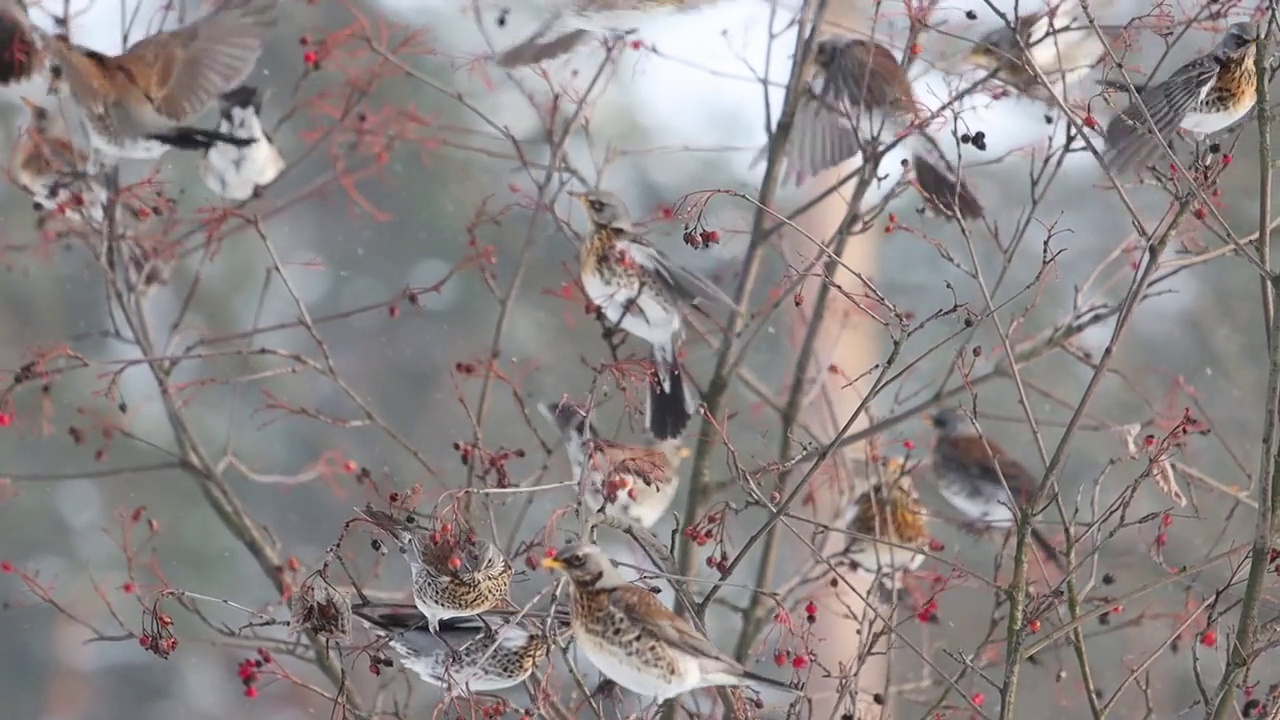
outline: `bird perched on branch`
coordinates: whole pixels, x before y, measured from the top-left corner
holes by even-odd
[[[389,513],[366,505],[360,514],[377,527],[392,536],[402,547],[411,569],[414,603],[426,618],[429,631],[436,632],[441,621],[448,618],[472,616],[488,611],[507,598],[514,571],[510,563],[496,546],[484,539],[460,537],[429,531],[413,523],[397,519]]]
[[[687,692],[705,687],[750,685],[760,688],[774,688],[793,694],[800,692],[781,682],[751,672],[731,656],[719,650],[700,632],[665,606],[655,595],[643,588],[626,582],[599,546],[578,543],[560,549],[555,556],[542,560],[542,566],[566,572],[571,584],[571,625],[575,643],[598,670],[611,680],[636,693],[653,697],[660,703]]]
[[[900,458],[887,458],[883,468],[845,514],[845,527],[854,534],[840,557],[851,562],[855,568],[874,575],[885,590],[892,596],[902,587],[901,576],[918,568],[926,557],[923,551],[929,541],[926,515],[911,477]]]
[[[677,438],[657,441],[647,446],[621,444],[602,439],[593,426],[587,423],[586,409],[568,400],[540,405],[540,409],[557,427],[564,436],[573,479],[582,483],[585,504],[588,510],[624,517],[648,529],[658,522],[673,500],[679,485],[679,477],[676,470],[688,451]]]
[[[276,18],[276,0],[226,0],[209,14],[184,27],[154,35],[136,43],[120,56],[108,56],[73,44],[64,36],[51,37],[45,47],[57,69],[55,87],[65,84],[71,98],[81,110],[92,148],[111,164],[121,158],[156,159],[170,149],[205,150],[220,142],[247,148],[253,141],[222,132],[194,127],[188,124],[229,90],[241,84],[255,67]]]
[[[1096,31],[1089,25],[1077,0],[1062,0],[1044,11],[1013,18],[1013,27],[1003,25],[985,34],[965,55],[965,60],[973,66],[995,72],[994,79],[1029,97],[1052,103],[1054,97],[1065,101],[1064,90],[1078,82],[1100,64],[1106,53],[1106,44],[1100,34],[1104,33],[1108,40],[1124,30],[1123,26],[1099,25]],[[1040,81],[1036,71],[1046,80]]]
[[[736,305],[716,287],[696,274],[675,265],[666,255],[643,239],[635,230],[626,207],[617,195],[600,190],[569,194],[582,202],[590,219],[591,231],[581,253],[581,280],[588,299],[597,306],[607,339],[619,328],[650,343],[656,379],[650,381],[649,400],[646,407],[646,425],[656,440],[662,441],[677,438],[683,433],[692,417],[694,397],[684,378],[677,356],[677,348],[684,335],[682,310],[701,298],[714,299],[731,308]]]
[[[1223,130],[1244,118],[1255,105],[1257,97],[1257,78],[1255,59],[1259,28],[1255,22],[1240,22],[1231,26],[1213,51],[1178,68],[1166,80],[1146,86],[1131,104],[1109,122],[1105,132],[1107,151],[1104,157],[1112,170],[1122,172],[1152,165],[1164,157],[1167,144],[1179,128],[1190,131],[1198,138]]]
[[[553,0],[546,9],[550,12],[536,30],[523,40],[498,54],[497,61],[501,67],[510,68],[531,65],[563,56],[597,33],[620,35],[630,31],[638,19],[665,10],[684,11],[713,4],[720,0]],[[555,33],[551,39],[543,40],[551,33]]]
[[[243,201],[252,197],[262,188],[274,181],[286,168],[285,162],[278,149],[264,129],[260,117],[263,97],[255,87],[240,86],[222,96],[219,101],[220,115],[217,131],[252,142],[246,146],[216,141],[206,152],[200,167],[202,179],[210,190],[224,198],[235,201]]]
[[[1018,512],[1029,511],[1028,503],[1032,502],[1038,490],[1038,482],[1034,476],[997,444],[974,433],[967,418],[955,407],[936,412],[930,419],[938,434],[933,456],[933,469],[941,495],[974,526],[1006,529],[1015,526]],[[1030,539],[1060,571],[1066,572],[1068,568],[1062,555],[1043,533],[1033,526],[1030,530]]]
[[[40,46],[43,39],[43,33],[30,22],[27,6],[23,0],[0,0],[0,86],[7,86],[25,81],[33,77],[43,67],[45,58]]]
[[[353,608],[353,614],[377,634],[388,639],[388,644],[403,657],[403,666],[431,685],[477,693],[493,692],[519,684],[529,677],[536,666],[548,659],[552,644],[541,625],[547,621],[547,613],[492,610],[477,616],[442,619],[434,633],[428,630],[426,618],[413,605],[371,604]],[[551,617],[552,634],[557,639],[567,639],[569,632],[568,615],[557,613]]]
[[[905,71],[889,49],[871,40],[836,36],[817,41],[809,82],[796,110],[793,129],[783,152],[788,174],[798,183],[862,153],[864,157],[901,138],[911,147],[916,182],[923,196],[934,208],[947,215],[973,219],[983,216],[982,204],[945,159],[939,147],[920,125],[924,118]],[[756,155],[753,166],[764,160],[769,150],[767,145]]]

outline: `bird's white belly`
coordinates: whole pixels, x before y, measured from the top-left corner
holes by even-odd
[[[464,689],[473,692],[491,692],[504,689],[514,684],[508,679],[489,676],[473,667],[451,661],[450,652],[438,651],[427,656],[411,656],[406,652],[402,664],[426,682],[438,687]]]
[[[684,676],[672,678],[667,682],[656,674],[641,671],[636,664],[619,650],[588,636],[584,633],[576,633],[576,641],[586,657],[601,673],[621,686],[635,693],[652,697],[661,702],[698,686],[698,669],[694,663],[685,663]]]
[[[1252,106],[1244,106],[1240,109],[1233,109],[1227,112],[1208,114],[1194,111],[1187,113],[1181,124],[1182,128],[1191,132],[1201,134],[1211,134],[1227,128],[1242,119],[1250,110]]]
[[[583,274],[582,280],[584,292],[590,301],[599,307],[608,321],[619,328],[652,344],[664,343],[679,332],[681,323],[678,310],[669,307],[650,292],[642,292],[638,296],[633,292],[607,284],[596,276]]]
[[[949,486],[946,481],[938,485],[940,493],[954,508],[971,521],[979,522],[994,527],[1007,527],[1013,524],[1014,519],[1011,510],[1007,505],[1008,501],[1007,497],[1001,502],[995,502],[984,496],[975,496],[957,490]]]

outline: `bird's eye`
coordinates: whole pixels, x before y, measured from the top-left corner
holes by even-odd
[[[584,563],[584,559],[582,555],[578,554],[572,554],[563,559],[565,564],[571,567],[581,567]]]
[[[605,205],[602,201],[596,200],[590,201],[590,206],[593,211],[599,212],[605,210]]]

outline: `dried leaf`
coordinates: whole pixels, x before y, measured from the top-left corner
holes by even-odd
[[[346,640],[350,635],[352,619],[351,604],[346,594],[336,589],[317,573],[308,577],[303,584],[289,599],[291,615],[289,630],[293,632],[310,632],[320,637],[332,640]]]
[[[1172,465],[1168,460],[1158,459],[1153,459],[1150,466],[1150,473],[1158,488],[1180,507],[1185,507],[1188,501],[1181,491],[1176,478]]]
[[[1128,459],[1133,459],[1137,457],[1141,451],[1138,441],[1138,437],[1142,426],[1138,422],[1111,428],[1111,432],[1122,444],[1125,448],[1128,454]]]

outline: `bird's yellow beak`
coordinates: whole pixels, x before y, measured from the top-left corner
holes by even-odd
[[[560,570],[564,568],[564,563],[555,557],[544,558],[540,563],[541,567],[556,570]]]

